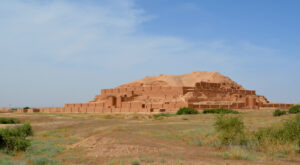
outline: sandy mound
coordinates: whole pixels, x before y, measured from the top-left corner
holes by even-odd
[[[194,86],[196,82],[200,82],[202,81],[206,82],[219,83],[227,83],[237,87],[242,88],[241,85],[238,84],[233,81],[229,78],[217,72],[196,71],[188,74],[178,75],[165,75],[161,74],[157,76],[148,76],[140,80],[134,81],[130,83],[125,84],[119,87],[130,86],[150,86],[148,85],[155,86],[173,86],[180,87],[185,86],[190,87]]]

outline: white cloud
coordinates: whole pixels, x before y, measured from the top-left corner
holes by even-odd
[[[64,104],[72,95],[74,88],[79,91],[78,95],[83,96],[72,100],[78,102],[87,96],[92,97],[95,90],[104,87],[114,87],[107,84],[119,85],[115,82],[121,83],[139,78],[145,75],[161,73],[169,73],[176,74],[199,70],[219,71],[226,74],[232,72],[239,74],[244,65],[255,65],[248,62],[253,62],[260,67],[264,66],[263,61],[269,58],[276,58],[278,51],[258,46],[249,42],[230,43],[224,40],[206,41],[197,42],[185,40],[176,36],[150,35],[139,30],[140,25],[147,21],[154,21],[151,16],[136,6],[132,0],[82,1],[69,1],[51,0],[42,2],[37,0],[2,0],[0,4],[0,52],[1,76],[8,82],[0,82],[0,85],[7,87],[5,92],[0,92],[0,100],[4,101],[3,105],[8,105],[8,102],[17,102],[17,105],[50,105],[47,101],[51,100],[51,105]],[[43,96],[43,101],[36,103],[35,99],[41,99],[41,91],[51,93]],[[30,91],[31,100],[23,101],[28,99],[28,93]],[[64,93],[61,97],[57,96],[59,92]],[[90,86],[89,90],[84,90],[86,86]],[[19,81],[21,77],[25,82]],[[124,76],[123,71],[128,71]],[[91,84],[91,80],[96,82]],[[54,91],[58,93],[50,94]]]
[[[131,65],[154,54],[158,51],[162,53],[169,49],[174,52],[185,44],[180,39],[172,37],[143,36],[136,33],[140,24],[149,19],[148,15],[145,15],[143,10],[135,8],[134,4],[129,0],[123,1],[109,1],[104,4],[92,5],[73,3],[70,1],[49,1],[46,3],[40,3],[37,1],[2,1],[0,6],[0,12],[9,16],[2,19],[2,25],[0,29],[3,36],[1,54],[26,58],[31,57],[42,56],[54,62],[73,63],[89,62],[92,60],[101,61],[103,65],[110,64],[112,60],[118,59],[122,59],[122,66]]]
[[[162,56],[166,56],[170,58],[177,56],[183,56],[186,58],[193,58],[210,61],[212,64],[222,62],[223,64],[226,60],[237,61],[236,54],[246,54],[243,51],[256,53],[268,51],[248,43],[242,44],[238,43],[234,44],[226,44],[226,41],[218,40],[209,42],[197,43],[179,38],[175,36],[158,36],[139,33],[138,29],[141,24],[150,18],[142,9],[136,8],[132,0],[119,0],[105,1],[96,3],[87,3],[55,0],[42,3],[36,0],[27,1],[17,0],[0,2],[0,13],[7,15],[7,17],[3,17],[0,29],[0,34],[4,39],[1,40],[1,47],[0,52],[2,55],[7,54],[16,58],[29,59],[45,59],[47,64],[50,62],[55,63],[80,64],[101,65],[108,68],[115,67],[127,67],[144,62],[152,58],[158,58]]]

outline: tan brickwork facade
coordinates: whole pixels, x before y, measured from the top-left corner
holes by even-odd
[[[180,108],[185,107],[189,107],[197,109],[221,108],[238,109],[249,109],[272,108],[277,108],[286,109],[292,106],[294,104],[278,104],[270,103],[264,96],[256,95],[256,91],[242,89],[241,87],[230,84],[222,83],[198,82],[192,87],[178,87],[154,85],[150,86],[142,83],[136,83],[129,85],[125,85],[111,89],[102,89],[100,95],[95,96],[94,100],[87,103],[71,104],[65,104],[65,107],[55,108],[42,108],[23,110],[21,112],[65,113],[152,113],[171,112],[175,112]]]

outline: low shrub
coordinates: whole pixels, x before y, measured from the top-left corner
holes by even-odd
[[[31,108],[30,107],[25,107],[22,109],[26,110]]]
[[[24,126],[18,127],[16,128],[20,131],[18,132],[22,132],[25,136],[32,136],[33,134],[33,130],[30,124],[29,123],[25,123],[25,124],[22,125]]]
[[[286,111],[278,109],[277,109],[273,112],[273,116],[280,116],[288,114],[286,112]]]
[[[133,165],[140,165],[140,162],[138,160],[134,160],[130,163]]]
[[[180,108],[177,112],[176,114],[178,115],[191,114],[199,114],[198,110],[192,108],[184,107],[185,108]]]
[[[215,114],[230,114],[228,113],[235,114],[240,114],[238,113],[240,112],[236,111],[230,109],[219,108],[215,109],[204,109],[203,113],[206,114],[210,113]]]
[[[245,127],[243,122],[240,117],[234,117],[222,115],[218,115],[216,118],[216,121],[214,125],[215,129],[217,130],[220,135],[219,134],[219,138],[222,144],[230,145],[231,144],[237,145],[238,144],[243,144],[245,141],[245,136],[244,129]]]
[[[0,124],[16,124],[20,123],[20,121],[16,119],[10,118],[0,118]]]
[[[295,114],[300,113],[300,105],[294,105],[296,106],[291,106],[293,107],[289,108],[288,112],[291,114]]]
[[[272,142],[279,142],[284,143],[289,142],[293,142],[300,139],[300,114],[297,114],[296,117],[285,121],[282,125],[270,127],[268,128],[262,128],[255,132],[254,131],[254,135],[256,138],[260,143],[261,144],[267,142],[267,143]]]
[[[290,119],[284,122],[283,127],[283,135],[282,135],[286,141],[294,141],[300,139],[300,114],[297,114],[295,117],[295,118]]]
[[[0,129],[0,149],[3,149],[7,152],[11,152],[23,150],[23,151],[28,147],[30,146],[30,141],[26,139],[26,137],[32,135],[33,133],[32,129],[30,125],[31,124],[24,124],[23,126],[19,126],[15,128],[6,128]]]

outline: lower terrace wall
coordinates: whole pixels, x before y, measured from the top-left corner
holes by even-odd
[[[229,105],[227,104],[202,105],[189,104],[181,103],[151,104],[152,103],[145,104],[144,108],[142,103],[127,102],[123,102],[121,108],[109,107],[104,107],[103,103],[81,104],[68,104],[64,107],[44,108],[25,109],[20,109],[16,112],[23,113],[36,113],[40,112],[45,113],[105,113],[103,114],[110,113],[126,113],[124,114],[133,113],[141,113],[145,114],[150,113],[172,112],[176,112],[179,108],[186,107],[194,108],[199,110],[206,109],[218,108],[239,109],[250,109],[244,105],[246,103],[234,103]],[[263,104],[257,109],[264,108],[274,108],[287,109],[293,106],[295,104]]]
[[[269,103],[267,104],[262,104],[261,108],[274,108],[285,109],[289,109],[291,107],[295,105],[296,104],[279,104],[273,103]]]
[[[288,109],[294,105],[295,104],[268,104],[256,105],[256,107],[254,108],[249,107],[244,103],[235,103],[231,104],[222,104],[206,105],[190,105],[188,106],[197,109],[206,109],[219,108],[236,109],[253,109],[270,108],[275,108],[284,109]]]
[[[0,108],[0,113],[8,113],[11,109],[12,108]]]

